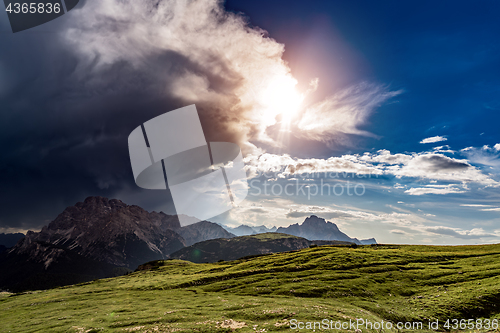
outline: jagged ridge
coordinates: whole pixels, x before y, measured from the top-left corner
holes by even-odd
[[[53,221],[39,232],[30,231],[11,249],[0,254],[0,288],[31,289],[33,285],[37,288],[53,287],[54,283],[32,283],[33,276],[58,276],[56,280],[66,281],[57,285],[86,281],[93,279],[116,275],[116,271],[125,272],[147,261],[168,258],[171,253],[196,242],[214,238],[235,237],[215,223],[203,221],[182,228],[177,216],[159,212],[148,212],[137,205],[128,205],[119,200],[100,197],[89,197],[83,201],[67,208]],[[85,270],[80,269],[81,263],[85,263]],[[68,279],[68,274],[78,275]],[[17,269],[20,263],[23,269]],[[32,281],[25,284],[21,281]]]
[[[359,240],[356,238],[351,238],[340,230],[336,224],[314,215],[312,215],[306,219],[301,225],[297,224],[293,224],[287,227],[279,227],[276,232],[288,234],[306,238],[310,240],[335,240],[339,241],[352,242],[359,245],[377,244],[376,240],[372,238],[364,240]]]

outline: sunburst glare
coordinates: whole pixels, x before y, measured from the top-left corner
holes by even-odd
[[[260,102],[266,109],[264,116],[272,119],[281,114],[283,124],[289,125],[290,122],[299,110],[302,102],[304,98],[303,94],[299,93],[296,88],[297,80],[289,75],[280,75],[282,76],[277,76],[270,80],[269,84],[262,92],[260,98]]]

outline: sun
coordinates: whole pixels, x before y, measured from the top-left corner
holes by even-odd
[[[304,97],[303,95],[296,90],[297,80],[288,75],[283,75],[272,78],[266,88],[264,88],[260,97],[260,102],[266,109],[266,118],[268,117],[273,119],[278,115],[282,115],[282,122],[289,123],[299,110]]]

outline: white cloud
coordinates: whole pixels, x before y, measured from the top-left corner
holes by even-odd
[[[407,235],[409,234],[405,231],[397,229],[394,229],[390,231],[391,233],[399,235]]]
[[[490,148],[487,144],[480,148],[474,147],[468,147],[461,150],[460,152],[469,159],[472,163],[479,164],[492,167],[494,169],[500,169],[500,153],[497,147],[500,147],[500,144],[495,144],[493,148]]]
[[[266,36],[266,31],[256,27],[249,27],[246,17],[225,10],[221,1],[210,0],[188,1],[179,0],[161,1],[102,0],[87,2],[80,10],[71,12],[72,21],[65,34],[66,41],[80,59],[76,75],[86,76],[104,71],[115,66],[148,74],[147,80],[155,82],[155,91],[177,101],[178,105],[196,104],[202,120],[211,123],[206,127],[213,140],[238,142],[246,151],[255,149],[250,140],[269,140],[265,130],[276,122],[269,114],[278,112],[263,105],[262,93],[267,91],[273,82],[286,82],[292,91],[297,82],[291,75],[290,69],[282,58],[285,46]],[[99,83],[102,75],[95,75],[95,83]],[[130,79],[140,82],[141,77]]]
[[[408,178],[424,180],[431,182],[441,181],[458,183],[476,183],[485,186],[499,186],[500,184],[479,169],[471,165],[467,159],[451,158],[440,153],[431,152],[396,154],[392,154],[386,150],[381,150],[375,153],[366,153],[362,155],[346,155],[324,159],[311,158],[307,159],[292,158],[288,155],[278,155],[266,153],[259,155],[248,155],[245,160],[248,169],[252,176],[265,172],[269,172],[289,176],[312,173],[350,173],[370,175],[374,177],[382,175],[390,175],[400,178]],[[395,188],[404,188],[400,184],[396,183]],[[455,190],[449,189],[449,193],[460,193]],[[440,192],[444,194],[445,190],[437,191],[433,189],[434,193]],[[416,193],[421,191],[414,190],[407,193]]]
[[[308,217],[312,215],[315,215],[328,220],[328,219],[351,218],[355,216],[347,212],[342,211],[319,206],[306,206],[304,207],[299,207],[294,210],[290,209],[290,210],[286,215],[287,218],[299,218]]]
[[[442,136],[436,136],[432,137],[426,138],[419,142],[422,144],[433,143],[444,141],[448,141],[446,140],[448,139]]]
[[[230,141],[239,143],[245,153],[253,152],[257,147],[249,141],[279,146],[279,142],[270,137],[267,130],[278,122],[276,118],[284,107],[300,108],[300,104],[305,94],[313,93],[318,85],[318,80],[312,80],[310,89],[301,94],[295,89],[298,82],[292,77],[290,69],[283,59],[284,45],[268,37],[264,30],[249,26],[246,17],[224,10],[222,1],[209,0],[189,1],[178,0],[166,1],[101,0],[87,2],[80,10],[71,12],[71,26],[66,29],[65,37],[69,47],[81,58],[75,75],[86,76],[116,66],[130,66],[151,76],[157,78],[155,88],[159,93],[176,100],[179,105],[196,104],[203,120],[211,123],[207,127],[212,141]],[[375,108],[402,91],[389,91],[385,86],[364,82],[339,91],[335,94],[297,114],[298,127],[294,132],[310,139],[328,142],[343,140],[347,145],[345,134],[372,135],[359,129]],[[95,82],[99,84],[101,75],[95,75]],[[140,78],[130,78],[141,82]],[[281,100],[276,100],[276,96],[281,96]],[[269,102],[269,93],[273,96]]]
[[[306,138],[325,142],[329,144],[333,142],[339,143],[345,143],[346,139],[346,134],[352,134],[375,137],[372,133],[359,129],[359,126],[365,124],[367,119],[374,109],[389,99],[402,93],[402,90],[394,91],[389,91],[387,87],[364,82],[343,90],[329,97],[322,101],[311,106],[305,110],[298,123],[299,135]]]
[[[436,152],[445,153],[449,153],[453,154],[456,152],[453,150],[451,150],[449,145],[444,145],[442,146],[435,147],[432,149]]]
[[[358,157],[351,155],[347,155],[340,157],[333,157],[326,159],[302,159],[292,158],[289,154],[280,155],[264,153],[258,156],[254,155],[248,155],[245,160],[247,168],[254,177],[257,174],[267,172],[288,175],[293,175],[313,173],[331,172],[340,173],[344,172],[348,173],[353,172],[360,174],[367,174],[380,175],[384,172],[375,166],[364,163],[358,161]]]
[[[481,228],[476,228],[469,230],[465,230],[461,229],[442,226],[432,226],[434,227],[429,227],[425,229],[426,231],[437,234],[442,235],[451,236],[456,238],[465,239],[475,239],[493,237],[497,237],[499,236],[498,232],[494,232],[490,233],[486,232]]]
[[[374,154],[375,153],[369,153],[367,152],[359,158],[360,160],[376,164],[380,163],[388,165],[394,165],[407,164],[413,157],[412,155],[399,153],[397,154],[393,154],[388,150],[383,149],[378,151]]]
[[[391,173],[398,177],[407,177],[423,179],[456,182],[474,182],[486,185],[493,185],[497,183],[487,175],[483,174],[479,169],[469,164],[468,160],[462,159],[451,158],[442,154],[425,152],[423,153],[413,154],[407,163],[394,168],[387,168],[386,172]]]
[[[445,195],[443,194],[458,193],[463,193],[467,191],[465,189],[452,185],[426,185],[425,187],[417,188],[411,188],[405,191],[406,194],[413,195],[438,194]]]

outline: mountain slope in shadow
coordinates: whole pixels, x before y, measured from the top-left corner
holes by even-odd
[[[312,245],[352,245],[352,242],[332,241],[311,241],[304,238],[286,234],[271,232],[273,233],[265,233],[254,235],[236,237],[229,239],[215,239],[201,242],[182,249],[171,254],[171,259],[180,259],[198,263],[235,260],[243,257],[297,250],[309,247]]]
[[[128,205],[119,200],[100,197],[90,197],[67,208],[53,221],[39,232],[30,231],[10,249],[0,249],[0,288],[15,291],[30,289],[42,289],[123,274],[132,270],[142,263],[154,260],[169,258],[170,254],[188,245],[209,239],[235,236],[215,223],[201,221],[182,228],[176,215],[168,215],[162,212],[148,212],[137,205]]]

